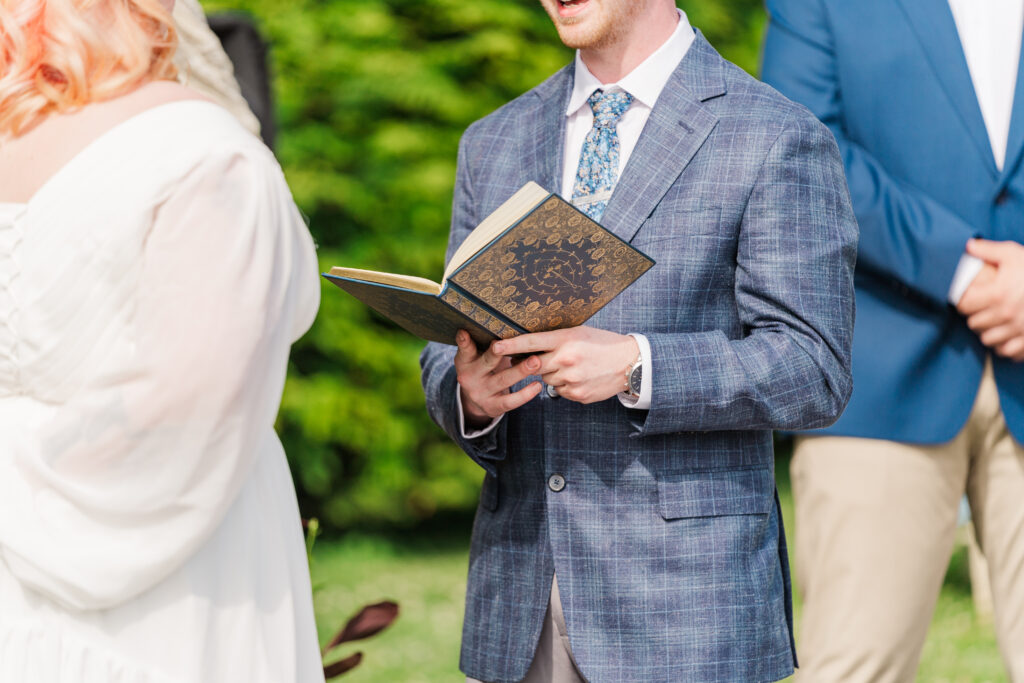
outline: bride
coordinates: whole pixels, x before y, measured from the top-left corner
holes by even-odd
[[[319,288],[313,243],[270,152],[223,110],[173,82],[171,0],[0,0],[0,683],[278,683],[323,681],[299,516],[287,462],[273,427],[285,377],[289,346],[310,326],[318,306]]]

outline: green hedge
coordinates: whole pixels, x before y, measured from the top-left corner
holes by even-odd
[[[206,0],[206,11],[240,10],[251,15],[270,44],[279,130],[277,151],[296,200],[307,216],[319,247],[321,269],[342,265],[405,273],[436,279],[442,274],[458,139],[468,124],[542,81],[571,59],[537,0]],[[319,318],[312,330],[296,345],[277,426],[291,461],[304,515],[319,517],[326,528],[409,526],[442,514],[472,511],[482,472],[455,448],[427,417],[419,381],[418,354],[423,345],[326,282]],[[696,0],[681,3],[691,19],[725,55],[751,71],[755,66],[764,17],[757,0]]]

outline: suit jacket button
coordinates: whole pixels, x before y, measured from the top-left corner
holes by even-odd
[[[1009,199],[1009,193],[1007,189],[1003,188],[996,197],[995,202],[998,205],[1002,205],[1006,203]]]
[[[551,475],[548,480],[548,487],[554,492],[559,492],[564,489],[566,482],[563,476],[557,473]]]
[[[557,391],[556,387],[549,385],[545,385],[545,390],[549,398],[555,399],[561,398]]]

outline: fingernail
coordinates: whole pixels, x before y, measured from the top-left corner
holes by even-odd
[[[541,363],[537,357],[531,357],[526,361],[528,369],[533,370],[537,369]]]
[[[494,343],[493,349],[494,353],[499,354],[503,353],[503,347],[500,343],[496,343],[495,345]]]

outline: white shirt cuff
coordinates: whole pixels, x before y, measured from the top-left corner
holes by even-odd
[[[955,306],[959,301],[971,283],[983,267],[984,261],[970,254],[962,254],[956,269],[949,289],[948,296],[949,302]]]
[[[503,416],[503,414],[493,418],[491,422],[483,428],[475,430],[467,431],[466,426],[463,406],[461,399],[461,387],[457,382],[457,393],[456,400],[458,417],[458,421],[460,428],[461,436],[466,439],[474,439],[485,435],[491,432],[499,423]]]
[[[648,339],[643,334],[629,333],[637,342],[641,358],[642,368],[641,389],[639,397],[634,397],[623,392],[617,394],[620,401],[625,407],[641,410],[649,410],[651,405],[652,385],[653,381],[652,374],[651,351]]]

